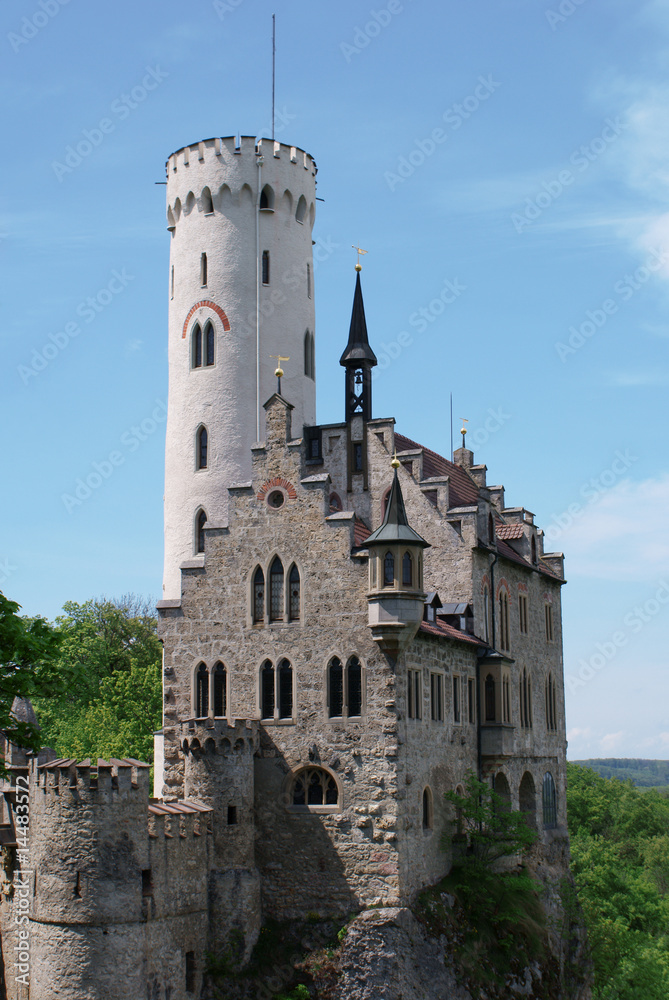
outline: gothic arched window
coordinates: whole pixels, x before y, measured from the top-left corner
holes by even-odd
[[[208,454],[208,435],[206,427],[202,426],[198,431],[197,436],[197,444],[196,465],[198,470],[202,470],[207,468]]]
[[[301,195],[298,201],[295,218],[298,223],[303,224],[306,215],[307,209],[307,203],[304,195]]]
[[[201,200],[203,212],[206,214],[213,214],[214,210],[212,195],[209,187],[205,187],[202,192]]]
[[[362,668],[359,660],[355,655],[349,658],[346,669],[347,673],[347,713],[349,717],[357,717],[362,715]]]
[[[195,714],[196,718],[203,718],[207,716],[209,707],[209,674],[205,664],[201,663],[197,668],[195,680]]]
[[[395,572],[395,564],[394,555],[389,551],[385,554],[384,561],[384,586],[394,586]]]
[[[196,549],[197,553],[203,553],[205,550],[205,539],[204,528],[207,520],[207,516],[204,510],[200,509],[196,517]]]
[[[413,560],[410,552],[405,550],[402,563],[402,582],[404,586],[412,586],[413,580]]]
[[[270,570],[270,622],[283,621],[284,613],[284,572],[282,563],[278,556],[273,561]]]
[[[265,660],[261,669],[260,686],[260,694],[261,716],[264,720],[274,720],[275,696],[275,673],[273,664],[269,660]]]
[[[316,767],[309,767],[298,772],[294,779],[291,794],[291,801],[293,806],[301,807],[318,806],[331,806],[335,807],[339,805],[339,793],[336,781],[333,776],[323,769]]]
[[[260,623],[264,622],[265,614],[265,582],[263,570],[259,566],[254,573],[253,582],[253,593],[252,597],[253,613],[252,615],[254,623]]]
[[[279,664],[278,677],[278,715],[279,719],[288,719],[292,718],[293,712],[293,672],[291,664],[287,659],[283,659]]]
[[[197,368],[202,366],[202,331],[200,325],[196,323],[193,329],[191,337],[191,346],[192,358],[191,362],[192,368]]]
[[[328,713],[330,718],[337,718],[343,715],[344,696],[343,675],[343,666],[341,660],[337,657],[333,657],[328,666]]]
[[[296,565],[294,563],[289,571],[289,621],[298,621],[300,618],[300,575]]]
[[[557,800],[555,784],[552,774],[548,771],[544,776],[542,788],[543,826],[549,828],[557,825]]]
[[[227,716],[227,674],[225,666],[220,661],[215,664],[213,675],[214,687],[214,716],[218,718]]]
[[[208,321],[205,327],[204,333],[205,351],[205,366],[213,366],[215,359],[215,332],[212,323]]]

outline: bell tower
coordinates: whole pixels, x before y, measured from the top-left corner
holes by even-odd
[[[166,163],[168,228],[170,235],[169,304],[169,388],[164,509],[165,552],[163,600],[181,599],[181,566],[203,564],[207,528],[227,524],[227,487],[251,478],[251,445],[265,437],[265,403],[274,390],[272,354],[286,357],[284,382],[286,394],[294,405],[293,426],[298,437],[304,424],[315,424],[314,314],[312,232],[315,214],[316,163],[305,151],[276,141],[245,136],[208,139],[180,149]]]
[[[366,424],[372,417],[372,368],[377,365],[377,358],[369,345],[360,277],[361,266],[358,262],[356,266],[356,282],[348,342],[339,362],[345,369],[345,418],[347,426],[347,488],[349,492],[357,485],[361,484],[363,489],[368,489],[368,467],[366,450]],[[360,477],[357,483],[354,477]]]

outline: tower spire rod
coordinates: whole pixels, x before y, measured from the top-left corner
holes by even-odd
[[[274,142],[275,136],[275,99],[276,55],[276,15],[272,13],[272,139]]]

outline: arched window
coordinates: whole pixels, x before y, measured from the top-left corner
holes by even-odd
[[[252,597],[253,613],[253,623],[264,623],[265,613],[265,582],[263,570],[259,567],[255,571],[253,579],[253,593]]]
[[[298,621],[300,618],[300,575],[296,565],[294,563],[289,571],[289,621]]]
[[[202,366],[202,331],[200,325],[196,323],[192,331],[191,340],[192,358],[191,363],[193,368],[197,368]]]
[[[208,436],[206,428],[203,426],[198,430],[197,437],[197,444],[196,465],[198,470],[207,469]]]
[[[315,381],[315,338],[313,332],[310,335],[310,363],[311,379]]]
[[[535,783],[531,772],[525,772],[521,781],[519,788],[519,808],[525,815],[526,820],[528,824],[532,829],[536,829],[537,824],[536,813],[536,800]]]
[[[308,262],[306,266],[307,274],[307,293],[309,300],[312,296],[311,285],[311,268]]]
[[[547,771],[543,779],[542,792],[543,822],[544,827],[549,828],[557,826],[557,801],[555,783],[551,773]]]
[[[483,614],[484,638],[486,642],[490,642],[490,625],[489,592],[487,587],[484,587],[483,594]]]
[[[335,807],[339,805],[339,794],[336,781],[328,772],[321,768],[315,767],[302,769],[295,777],[292,788],[291,797],[292,805],[298,807],[321,806],[327,805]]]
[[[209,188],[205,187],[202,192],[202,197],[201,197],[203,213],[207,214],[213,214],[214,210],[213,201],[211,193]]]
[[[204,251],[201,255],[200,276],[201,284],[203,287],[207,285],[208,279],[208,270],[207,255]]]
[[[342,502],[340,496],[335,492],[330,493],[330,512],[339,512],[343,510]]]
[[[307,209],[307,203],[304,195],[300,196],[297,206],[295,218],[298,223],[303,224],[306,215]]]
[[[273,188],[269,185],[265,185],[261,191],[260,202],[260,210],[270,211],[274,209],[274,202],[275,198]]]
[[[427,787],[423,790],[422,803],[422,821],[423,829],[426,830],[432,829],[433,825],[433,806],[431,789]]]
[[[315,360],[314,337],[312,333],[307,329],[304,336],[304,374],[313,380],[315,379]]]
[[[328,666],[328,713],[330,718],[337,718],[342,717],[344,704],[343,667],[341,660],[337,657],[333,657]]]
[[[197,514],[196,519],[196,553],[203,553],[205,550],[205,537],[204,530],[207,519],[207,515],[203,509],[200,509]]]
[[[405,550],[402,563],[402,585],[411,587],[413,583],[413,560],[410,552]]]
[[[279,719],[288,719],[292,718],[293,712],[293,672],[291,664],[287,659],[283,659],[279,664],[278,679],[278,715]]]
[[[506,589],[502,588],[499,593],[499,612],[500,634],[500,648],[506,650],[510,649],[509,632],[509,604],[508,595]]]
[[[264,720],[274,720],[275,695],[275,673],[273,664],[269,660],[265,660],[261,669],[260,688],[260,694],[261,716]]]
[[[394,586],[394,567],[395,563],[394,556],[389,550],[385,555],[384,560],[384,586]]]
[[[349,658],[347,665],[347,685],[348,699],[347,713],[349,717],[357,717],[362,715],[362,668],[359,660],[355,655]]]
[[[485,715],[486,721],[495,721],[496,717],[496,700],[495,681],[492,674],[488,674],[485,680]]]
[[[546,683],[546,720],[547,728],[553,731],[557,729],[557,709],[556,686],[552,674],[549,673]]]
[[[525,667],[520,680],[520,710],[521,726],[529,729],[532,725],[531,692],[531,680]]]
[[[208,715],[209,701],[209,674],[204,663],[200,663],[196,671],[195,696],[195,714],[196,718],[203,718]]]
[[[267,286],[270,282],[270,255],[268,250],[264,250],[262,253],[262,283]]]
[[[284,615],[284,571],[282,563],[278,556],[273,561],[270,570],[270,622],[283,621]]]
[[[204,360],[205,366],[213,366],[215,359],[215,332],[212,323],[208,321],[205,327],[204,333],[205,351],[205,358]]]
[[[227,716],[227,674],[225,666],[220,661],[215,664],[213,675],[214,689],[214,716],[218,718]]]
[[[495,776],[493,788],[495,793],[502,801],[498,805],[502,811],[511,811],[511,793],[509,783],[505,775],[501,771]]]

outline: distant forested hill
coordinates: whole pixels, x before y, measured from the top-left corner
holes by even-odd
[[[574,761],[573,763],[590,768],[606,778],[616,778],[620,780],[631,780],[637,787],[650,787],[669,786],[669,760],[654,760],[619,758],[608,758],[606,759],[594,759]]]

